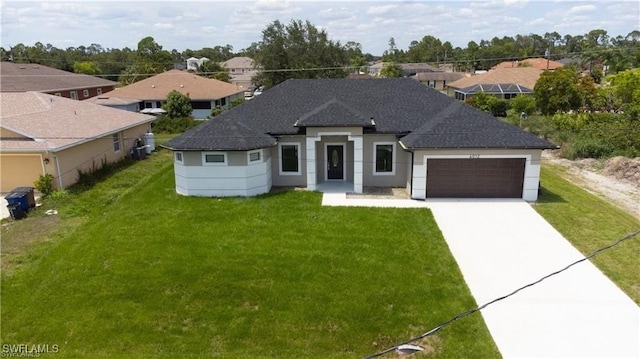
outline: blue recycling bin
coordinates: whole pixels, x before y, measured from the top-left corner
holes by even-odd
[[[5,198],[6,202],[7,200],[8,205],[13,205],[18,204],[22,210],[22,211],[27,212],[29,209],[29,205],[27,197],[27,193],[21,192],[10,192]]]
[[[21,219],[25,217],[25,214],[21,207],[20,203],[14,203],[7,205],[8,210],[12,219],[17,220]]]
[[[33,208],[37,205],[36,204],[34,192],[34,187],[16,187],[18,188],[14,188],[11,192],[21,193],[25,193],[27,202],[29,208]]]

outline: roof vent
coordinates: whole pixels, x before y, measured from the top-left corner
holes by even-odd
[[[22,65],[17,68],[21,69],[26,69],[26,66]]]
[[[156,87],[154,83],[153,85],[150,86],[153,88],[155,88]]]
[[[185,86],[182,84],[181,83],[180,88],[183,88]]]

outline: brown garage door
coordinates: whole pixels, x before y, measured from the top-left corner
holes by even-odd
[[[504,159],[427,159],[427,197],[434,198],[521,198],[524,178],[525,159],[508,158]]]

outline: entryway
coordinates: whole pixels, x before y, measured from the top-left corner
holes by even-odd
[[[326,144],[326,158],[327,166],[325,180],[344,180],[345,178],[344,151],[345,145],[343,144]]]

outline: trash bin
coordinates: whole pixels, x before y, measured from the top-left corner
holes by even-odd
[[[21,219],[25,217],[25,213],[22,209],[20,203],[14,203],[7,205],[8,210],[12,219],[17,220]]]
[[[27,194],[23,192],[10,192],[6,197],[5,195],[5,199],[9,205],[16,204],[17,204],[21,207],[22,211],[27,212],[29,209],[29,205],[27,199]]]
[[[142,146],[144,147],[136,147],[132,148],[131,152],[133,160],[142,160],[146,158],[146,147]]]
[[[36,204],[34,192],[34,187],[18,187],[14,189],[10,192],[23,193],[27,194],[26,195],[26,200],[29,208],[33,208],[37,205]]]

